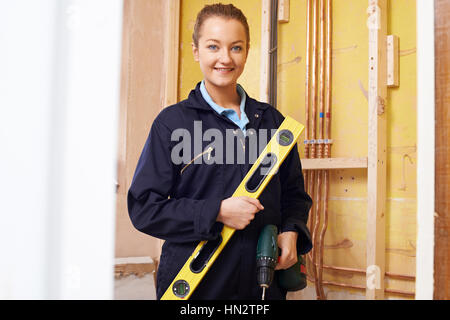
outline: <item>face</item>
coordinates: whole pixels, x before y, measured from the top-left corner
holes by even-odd
[[[232,86],[236,86],[237,80],[242,73],[245,65],[248,53],[248,45],[244,26],[238,20],[232,19],[226,19],[219,17],[210,17],[204,21],[200,31],[200,36],[198,40],[198,48],[192,43],[194,58],[199,64],[205,79],[206,86],[213,86],[217,88],[223,88]]]

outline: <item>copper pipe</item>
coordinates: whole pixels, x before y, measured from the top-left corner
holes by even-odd
[[[351,268],[345,267],[340,267],[325,265],[323,265],[323,268],[326,269],[353,273],[366,274],[366,271],[362,269]],[[385,277],[396,278],[411,281],[415,281],[415,276],[408,275],[389,272],[385,272]]]
[[[316,158],[316,147],[315,142],[316,138],[317,98],[317,59],[317,46],[318,42],[317,40],[318,32],[317,28],[318,12],[317,8],[318,6],[318,0],[313,0],[313,29],[312,60],[312,94],[311,131],[311,140],[314,140],[310,147],[310,158]],[[312,237],[313,249],[311,253],[311,257],[313,268],[313,273],[316,285],[316,289],[317,297],[320,298],[320,294],[318,282],[318,278],[316,264],[316,257],[318,249],[316,243],[317,232],[320,221],[320,212],[317,210],[318,202],[316,201],[316,206],[313,205],[311,213],[314,218],[314,226],[312,232]],[[317,171],[312,170],[310,174],[310,182],[313,190],[312,199],[316,200],[316,195],[320,198],[320,189],[315,190],[316,188],[315,183]]]
[[[323,265],[323,268],[326,269],[334,270],[339,271],[354,273],[366,274],[366,271],[361,269],[352,268],[344,267],[338,267],[326,265]]]
[[[324,104],[325,77],[325,33],[324,35],[325,30],[324,5],[325,0],[320,0],[320,63],[319,94],[319,99],[318,97],[319,105],[319,132],[318,136],[320,140],[324,139]],[[318,143],[318,158],[323,158],[323,143]]]
[[[317,97],[316,99],[317,65],[317,0],[313,0],[313,42],[312,49],[313,47],[312,60],[312,98],[311,131],[311,139],[316,140],[316,105]],[[315,143],[311,143],[311,158],[316,158],[316,148]]]
[[[317,221],[318,217],[316,213],[316,207],[313,202],[310,210],[311,224],[311,239],[313,246],[312,250],[308,254],[310,261],[310,265],[312,266],[308,269],[312,270],[313,276],[316,282],[317,279],[316,260],[315,258],[316,252],[316,229]],[[309,187],[310,191],[310,195],[314,203],[315,199],[316,193],[316,186],[315,182],[316,172],[315,170],[310,170],[310,185]]]
[[[310,147],[309,143],[310,135],[310,95],[311,85],[310,81],[311,73],[310,69],[311,53],[311,33],[310,29],[311,23],[311,8],[312,0],[307,0],[306,27],[306,59],[305,94],[305,158],[310,158]],[[305,189],[308,195],[312,196],[311,188],[311,184],[310,180],[311,172],[310,170],[305,170],[305,180]],[[307,270],[312,270],[311,261],[311,252],[306,255]],[[312,228],[314,217],[313,219],[312,210],[310,210],[308,222],[308,229],[311,230]]]
[[[402,279],[403,280],[414,281],[417,279],[415,278],[417,277],[403,274],[398,274],[389,272],[385,272],[385,276],[387,277],[394,278]]]
[[[310,81],[309,83],[310,75],[310,22],[311,0],[307,0],[306,28],[306,65],[305,88],[305,139],[304,148],[305,158],[309,158],[310,155],[309,150],[309,146],[310,132],[309,134],[310,127],[309,122],[310,124]],[[304,170],[305,189],[309,195],[309,177],[310,173],[309,170]],[[309,230],[311,223],[311,219],[309,219],[308,223]]]
[[[415,292],[409,292],[401,290],[393,289],[385,289],[384,291],[387,293],[402,295],[410,296],[415,297]]]
[[[313,6],[312,10],[313,16],[313,26],[312,30],[313,36],[312,53],[311,92],[311,105],[310,122],[311,120],[310,136],[309,136],[311,140],[315,140],[316,136],[316,94],[317,70],[316,72],[317,66],[317,0],[313,0]],[[315,187],[314,183],[315,177],[315,171],[311,169],[309,179],[309,187],[311,191],[310,195],[314,202],[315,196]],[[316,153],[315,144],[311,142],[309,157],[314,158],[316,157]],[[315,221],[315,214],[314,205],[311,208],[311,215]],[[311,237],[314,239],[314,232]],[[313,247],[313,253],[315,250]]]
[[[364,290],[367,289],[363,286],[350,284],[340,283],[329,281],[323,281],[323,284],[328,285],[330,285],[342,287],[351,288]],[[315,282],[311,278],[307,277],[307,280],[311,282]]]
[[[356,289],[364,290],[367,289],[363,286],[354,285],[339,283],[328,281],[324,281],[323,284],[325,285],[329,285],[343,287],[351,288]]]
[[[323,158],[324,121],[323,120],[324,110],[325,70],[325,25],[325,16],[324,18],[325,5],[324,0],[320,0],[319,6],[320,10],[320,58],[319,81],[319,95],[318,99],[319,105],[319,132],[318,136],[320,141],[318,144],[318,151],[317,158]],[[317,281],[317,286],[318,298],[325,299],[325,295],[323,289],[321,281],[322,281],[323,248],[323,247],[323,226],[318,243],[317,250],[317,254],[319,262],[317,266],[317,272],[318,276]],[[321,169],[318,173],[318,192],[316,206],[317,216],[320,217],[321,213],[320,207],[321,197],[323,191],[322,182],[322,176],[325,172]],[[319,217],[318,221],[320,221]]]
[[[309,124],[310,120],[310,114],[309,110],[310,102],[310,81],[309,83],[310,75],[310,22],[311,0],[307,0],[307,4],[306,27],[306,68],[305,91],[305,142],[306,140],[305,147],[305,158],[309,158],[309,146],[308,141],[309,143],[310,136],[309,132],[310,128]]]
[[[327,40],[326,47],[326,101],[321,103],[321,111],[320,120],[322,121],[321,128],[321,139],[324,139],[323,116],[324,118],[323,107],[324,103],[326,104],[325,123],[325,138],[330,140],[331,133],[330,129],[331,103],[330,99],[331,95],[331,53],[331,0],[327,0],[327,27],[326,36]],[[320,236],[320,242],[319,246],[320,250],[318,272],[318,280],[322,297],[325,297],[324,291],[322,286],[323,270],[324,240],[328,225],[328,205],[329,183],[329,170],[323,170],[324,180],[323,214],[323,224]],[[322,0],[321,17],[322,15],[321,24],[321,53],[322,51],[321,60],[322,69],[321,72],[321,86],[322,90],[321,95],[322,100],[324,97],[323,89],[324,85],[324,68],[325,60],[323,56],[325,50],[324,43],[325,36],[323,34],[325,21],[323,20],[324,12],[325,0]],[[330,157],[330,144],[326,142],[324,151],[324,144],[320,144],[321,148],[320,151],[321,157]]]
[[[312,32],[313,36],[312,53],[311,91],[311,95],[310,99],[312,108],[311,107],[310,119],[311,123],[310,134],[310,140],[315,140],[316,136],[316,98],[317,56],[317,0],[312,0],[313,25]],[[315,256],[316,252],[315,243],[315,239],[316,235],[312,227],[317,221],[317,216],[315,207],[313,204],[310,211],[311,222],[312,236],[313,249],[308,253],[308,257],[312,265],[313,277],[317,280],[317,272],[315,266]],[[314,202],[315,196],[315,171],[310,169],[308,180],[308,189],[310,190],[309,194]],[[315,158],[316,156],[315,143],[310,143],[309,158]]]
[[[325,117],[326,135],[326,139],[331,139],[331,33],[332,31],[331,0],[327,0],[327,49],[326,58],[327,62],[326,79],[326,110]],[[326,142],[325,147],[325,157],[331,157],[331,144]]]
[[[323,170],[324,180],[324,188],[323,211],[323,224],[322,229],[320,235],[319,246],[321,251],[319,257],[318,276],[318,280],[321,285],[322,283],[323,268],[324,242],[325,235],[328,225],[328,203],[329,181],[329,170]],[[320,289],[323,297],[324,297],[324,294],[322,286]]]
[[[340,283],[329,281],[323,281],[323,285],[337,286],[340,287],[356,289],[361,290],[366,290],[365,286],[349,284]],[[415,297],[415,292],[410,292],[401,290],[393,289],[385,289],[384,292],[388,293],[409,296]],[[307,281],[314,282],[311,278],[307,277]]]
[[[317,277],[315,277],[316,287],[317,299],[322,299],[321,289],[320,291],[321,286],[319,278],[320,271],[316,262],[317,256],[322,257],[320,245],[317,245],[317,236],[320,223],[320,210],[321,198],[320,200],[321,192],[321,179],[322,173],[319,169],[316,173],[317,175],[317,189],[316,198],[315,221],[313,235],[313,244],[316,249],[313,254],[312,261],[313,265],[317,267],[315,268]]]

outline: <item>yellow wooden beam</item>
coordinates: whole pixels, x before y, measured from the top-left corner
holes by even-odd
[[[325,158],[305,159],[301,159],[302,169],[305,170],[339,169],[362,168],[368,168],[368,157],[360,157],[358,158]]]
[[[166,14],[167,22],[165,31],[166,33],[165,53],[164,57],[165,61],[165,81],[163,95],[163,106],[165,107],[177,103],[178,97],[178,77],[179,55],[179,41],[180,7],[180,0],[166,0]]]
[[[392,35],[388,35],[387,38],[387,87],[399,87],[399,40],[398,36]]]
[[[387,75],[387,60],[386,56],[387,30],[387,0],[369,0],[367,27],[369,31],[369,66],[368,89],[368,187],[367,238],[366,259],[367,263],[366,286],[366,299],[384,299],[385,250],[386,168],[386,121]]]
[[[282,23],[286,23],[289,22],[290,10],[290,0],[279,0],[278,5],[278,22]]]

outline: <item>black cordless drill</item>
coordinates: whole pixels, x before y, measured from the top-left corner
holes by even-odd
[[[258,285],[262,287],[263,291],[262,296],[263,301],[265,298],[265,291],[271,284],[273,280],[280,249],[278,248],[277,241],[278,231],[276,225],[266,225],[262,230],[258,239],[256,260]],[[306,287],[306,271],[303,257],[299,254],[297,263],[285,270],[279,270],[277,276],[279,285],[283,288],[289,291],[295,291],[303,289]]]

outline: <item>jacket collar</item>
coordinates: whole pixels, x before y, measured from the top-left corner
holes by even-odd
[[[208,104],[201,94],[200,87],[201,82],[198,82],[195,89],[191,90],[187,100],[188,104],[186,105],[191,108],[204,110],[207,111],[214,111],[212,107]],[[260,109],[264,110],[268,108],[268,104],[261,103],[251,98],[245,90],[244,90],[247,97],[245,107],[246,114],[251,109]]]

